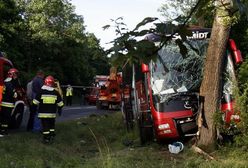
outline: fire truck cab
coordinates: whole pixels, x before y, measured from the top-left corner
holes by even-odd
[[[104,108],[111,109],[118,109],[120,108],[121,96],[121,88],[122,74],[117,72],[116,68],[112,67],[110,70],[110,74],[105,84],[101,86],[99,92],[97,102],[97,108],[100,109]]]

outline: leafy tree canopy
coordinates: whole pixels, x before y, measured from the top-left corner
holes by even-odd
[[[97,74],[107,73],[101,69],[108,69],[109,67],[106,54],[100,44],[99,40],[92,34],[86,32],[85,29],[84,20],[83,16],[78,15],[74,13],[75,8],[70,2],[69,0],[9,0],[0,2],[0,17],[1,21],[0,30],[0,49],[5,52],[15,65],[21,72],[24,81],[26,82],[34,76],[37,70],[41,69],[45,71],[45,73],[53,75],[61,81],[61,83],[70,83],[74,85],[88,85],[90,80]]]

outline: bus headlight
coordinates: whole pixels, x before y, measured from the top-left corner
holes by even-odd
[[[166,124],[162,124],[157,127],[159,128],[157,129],[162,130],[170,128],[169,124],[167,122]]]

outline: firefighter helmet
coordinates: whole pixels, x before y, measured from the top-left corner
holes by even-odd
[[[10,68],[12,69],[9,69],[8,73],[8,77],[13,78],[17,78],[18,74],[18,70],[14,68]]]
[[[55,82],[54,77],[50,75],[46,77],[44,83],[45,85],[53,87],[51,86],[54,86]]]

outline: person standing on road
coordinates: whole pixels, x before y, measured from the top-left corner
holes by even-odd
[[[73,89],[71,86],[72,85],[67,85],[66,92],[66,104],[67,106],[71,106],[72,104]]]
[[[14,108],[14,104],[18,95],[15,88],[17,87],[18,83],[18,70],[14,68],[11,68],[8,72],[8,76],[4,81],[4,83],[3,92],[1,105],[0,120],[1,125],[0,130],[0,137],[2,137],[8,134],[8,129],[11,118],[11,113]]]
[[[56,113],[57,111],[60,117],[62,111],[61,111],[64,104],[61,97],[59,93],[55,90],[54,85],[55,84],[53,76],[46,76],[44,84],[41,89],[41,92],[37,94],[33,102],[34,105],[38,106],[38,116],[41,120],[42,125],[43,143],[47,144],[53,142],[55,135],[55,123]]]
[[[33,100],[36,96],[41,90],[42,85],[43,87],[44,81],[44,72],[42,70],[38,70],[36,75],[33,79],[32,81],[32,85],[30,86],[32,89],[32,94],[31,99]],[[27,131],[32,131],[34,127],[35,117],[37,112],[36,109],[35,104],[34,106],[31,100],[30,109],[30,113],[28,122],[27,127]]]

